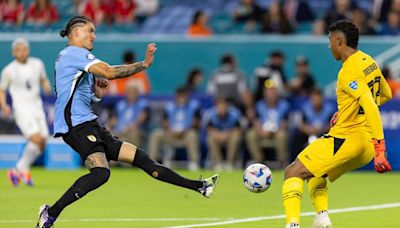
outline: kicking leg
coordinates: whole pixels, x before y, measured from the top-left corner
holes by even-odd
[[[301,203],[303,192],[304,179],[305,180],[310,178],[314,176],[306,168],[301,162],[300,160],[296,159],[293,163],[286,168],[285,175],[285,179],[282,190],[283,199],[283,203],[285,208],[286,214],[286,221],[287,227],[298,227],[300,223],[300,217]]]
[[[89,155],[85,160],[85,164],[90,171],[90,173],[83,176],[76,180],[75,182],[64,194],[54,205],[50,207],[46,205],[41,212],[40,219],[39,217],[38,227],[49,227],[49,221],[52,224],[62,211],[64,208],[81,198],[91,191],[99,187],[108,181],[110,174],[108,162],[104,153],[100,152],[96,152]]]
[[[155,179],[175,185],[194,190],[201,193],[208,198],[211,194],[218,180],[218,176],[213,176],[210,180],[210,178],[203,180],[191,180],[183,177],[178,174],[172,170],[160,164],[149,158],[149,156],[143,151],[139,149],[135,146],[131,144],[124,142],[121,147],[118,158],[119,161],[130,162],[135,166],[143,170]]]

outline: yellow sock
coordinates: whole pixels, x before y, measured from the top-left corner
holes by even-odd
[[[283,203],[285,208],[286,214],[286,224],[295,223],[300,224],[300,217],[301,203],[303,192],[303,186],[304,184],[302,178],[293,177],[285,180],[282,189],[283,199]]]
[[[317,213],[323,211],[328,210],[328,191],[327,182],[325,178],[319,177],[314,177],[308,180],[308,190],[314,206]]]

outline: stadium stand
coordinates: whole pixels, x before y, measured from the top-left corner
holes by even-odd
[[[190,24],[193,14],[198,10],[204,11],[210,18],[211,26],[216,34],[247,33],[243,26],[244,25],[233,22],[232,14],[240,2],[236,0],[225,0],[217,1],[207,0],[203,1],[197,0],[158,0],[159,10],[152,15],[148,16],[144,15],[136,18],[133,24],[125,25],[119,25],[115,23],[98,26],[98,32],[133,33],[139,33],[146,34],[150,33],[167,34],[184,34]],[[59,30],[72,15],[78,14],[79,4],[83,4],[87,1],[70,1],[54,0],[53,3],[60,14],[57,22],[47,25],[39,25],[23,23],[22,25],[18,26],[8,23],[0,23],[0,31],[5,32],[54,32]],[[334,5],[334,0],[323,1],[313,0],[308,1],[294,0],[297,2],[306,2],[309,6],[317,19],[323,18],[328,10],[332,10]],[[369,21],[379,30],[379,25],[372,18],[373,5],[372,1],[364,0],[356,0],[351,3],[351,8],[361,8],[368,16]],[[302,34],[312,32],[312,26],[313,22],[304,21],[296,24],[296,32]],[[267,10],[273,0],[258,0],[255,2],[265,10]],[[33,0],[22,0],[26,12],[27,12]],[[292,0],[282,0],[280,4],[285,4]],[[6,5],[5,0],[1,5]],[[256,31],[253,33],[260,33]]]

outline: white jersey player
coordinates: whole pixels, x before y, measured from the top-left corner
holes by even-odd
[[[22,156],[17,163],[15,168],[8,170],[7,174],[9,179],[14,186],[18,185],[21,179],[27,185],[32,186],[33,184],[30,173],[30,167],[45,148],[47,138],[49,134],[42,102],[40,95],[40,87],[42,87],[45,93],[49,96],[51,89],[43,63],[39,58],[29,57],[29,44],[27,40],[23,38],[16,38],[12,44],[12,53],[15,58],[12,62],[5,66],[1,73],[0,90],[0,106],[3,113],[7,116],[11,116],[11,109],[6,100],[6,91],[9,90],[12,100],[12,112],[15,120],[21,132],[28,140]]]

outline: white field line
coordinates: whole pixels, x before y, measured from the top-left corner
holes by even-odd
[[[192,224],[179,226],[175,226],[165,227],[166,228],[183,228],[202,227],[215,226],[233,224],[238,223],[242,223],[258,221],[267,220],[281,219],[285,218],[285,215],[274,215],[276,216],[255,217],[251,218],[239,219],[233,219],[225,221],[210,223],[196,224]],[[367,206],[353,207],[347,208],[335,209],[329,210],[329,214],[333,214],[349,212],[362,211],[376,210],[383,209],[400,207],[400,203],[392,203],[390,204],[373,205]],[[316,212],[304,212],[306,213],[301,213],[301,216],[314,216]]]
[[[90,219],[91,218],[81,219],[61,219],[56,221],[60,223],[85,222],[157,222],[180,221],[218,221],[223,220],[225,221],[211,223],[197,224],[177,226],[167,227],[170,228],[182,228],[199,227],[214,226],[231,224],[238,223],[251,222],[265,220],[281,219],[285,218],[285,215],[277,215],[273,216],[254,217],[242,219],[226,218],[106,218],[100,219],[96,218]],[[348,212],[361,211],[376,210],[383,209],[400,207],[400,202],[398,203],[365,206],[355,207],[336,209],[329,210],[329,214],[343,213]],[[0,220],[0,224],[13,223],[34,223],[38,220],[6,220],[2,219],[4,220]],[[314,216],[315,212],[307,212],[300,214],[303,216]]]
[[[64,223],[77,222],[153,222],[174,221],[217,221],[221,220],[234,219],[232,218],[97,218],[89,219],[91,218],[88,218],[84,219],[63,219],[57,220],[57,223],[62,222],[60,223],[66,222]],[[0,223],[33,223],[37,221],[38,220],[0,220]]]

